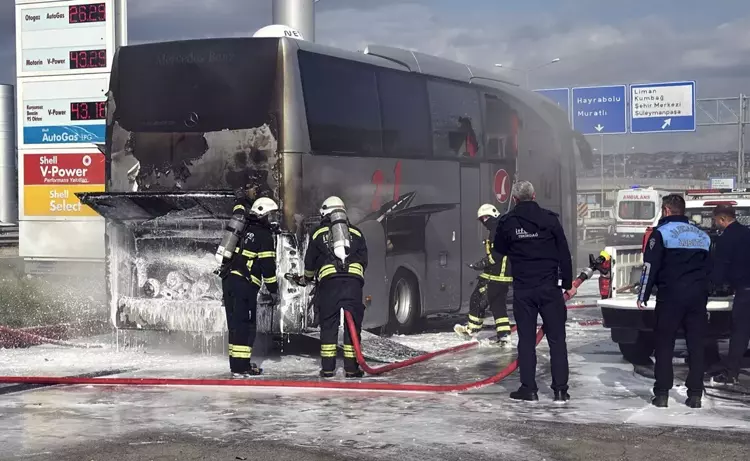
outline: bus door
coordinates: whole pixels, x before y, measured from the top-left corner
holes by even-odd
[[[482,225],[477,219],[477,211],[482,203],[481,178],[479,165],[461,165],[461,236],[461,296],[462,306],[468,306],[469,299],[476,283],[478,272],[465,266],[475,262],[485,255],[481,244],[486,233]]]

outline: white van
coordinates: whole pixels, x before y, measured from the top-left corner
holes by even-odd
[[[629,189],[624,189],[617,192],[615,207],[615,229],[610,244],[615,245],[641,244],[647,228],[656,225],[661,217],[661,199],[670,193],[662,190],[656,190],[652,187],[644,188],[635,186]]]

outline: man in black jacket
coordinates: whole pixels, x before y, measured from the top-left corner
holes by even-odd
[[[655,310],[656,321],[655,332],[655,377],[653,405],[664,408],[668,407],[668,394],[673,386],[673,359],[676,336],[679,327],[684,327],[688,351],[689,371],[686,381],[688,398],[685,404],[692,408],[700,408],[703,391],[704,355],[704,338],[707,327],[707,313],[706,308],[709,290],[709,259],[710,237],[696,226],[690,223],[685,214],[686,207],[684,198],[677,194],[669,194],[662,199],[662,218],[650,236],[643,257],[644,261],[637,304],[640,310],[645,306],[655,285],[658,289]]]
[[[715,285],[722,285],[727,284],[734,290],[730,344],[724,372],[712,378],[715,383],[732,385],[737,384],[741,362],[750,340],[750,229],[736,221],[736,210],[730,205],[718,205],[713,212],[715,226],[723,231],[716,243],[714,269],[711,275]]]
[[[339,197],[333,196],[324,201],[320,210],[322,218],[321,223],[312,231],[305,255],[305,271],[304,276],[307,281],[317,280],[316,302],[319,307],[320,319],[321,365],[320,378],[331,378],[335,375],[340,313],[342,308],[351,313],[359,337],[364,316],[363,292],[364,276],[368,260],[366,241],[360,230],[348,222],[343,201]],[[364,374],[358,365],[348,327],[344,324],[344,368],[346,378],[359,378]]]
[[[498,253],[508,255],[513,272],[514,304],[513,310],[518,332],[518,359],[521,377],[521,387],[509,395],[512,399],[529,401],[538,400],[538,390],[535,379],[536,360],[535,339],[538,313],[542,316],[544,329],[550,349],[552,380],[555,401],[562,402],[569,400],[568,389],[568,379],[569,375],[565,326],[567,314],[563,293],[557,279],[562,278],[562,288],[572,297],[576,292],[573,282],[572,261],[566,238],[557,214],[542,208],[536,203],[533,185],[527,181],[519,181],[513,185],[512,195],[515,206],[510,212],[502,216],[494,240],[494,248]]]

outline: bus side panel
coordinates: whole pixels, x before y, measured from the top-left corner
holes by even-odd
[[[359,226],[371,221],[378,222],[383,228],[388,255],[414,255],[415,264],[423,258],[426,262],[426,286],[419,285],[424,297],[423,313],[440,312],[457,309],[460,304],[460,280],[461,250],[459,164],[455,162],[441,162],[421,160],[304,155],[302,159],[303,178],[302,205],[296,212],[302,214],[302,219],[314,221],[320,205],[328,196],[336,195],[344,199],[351,222]],[[385,286],[389,291],[394,272],[400,267],[393,267],[388,271]],[[386,254],[371,251],[368,258],[386,258]],[[380,246],[368,241],[374,249]],[[365,273],[369,283],[370,273]],[[414,273],[420,279],[421,273]]]

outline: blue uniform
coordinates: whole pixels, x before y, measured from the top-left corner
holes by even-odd
[[[726,366],[728,375],[734,378],[738,376],[742,359],[750,340],[750,229],[735,221],[727,227],[717,241],[716,245],[714,269],[711,275],[715,285],[729,284],[735,292],[732,313],[732,329]]]
[[[639,300],[644,303],[649,300],[653,288],[657,286],[655,313],[656,317],[655,338],[656,357],[654,395],[665,396],[673,386],[673,371],[672,362],[677,330],[683,326],[688,349],[689,372],[686,382],[689,396],[702,397],[703,388],[704,356],[703,341],[706,330],[707,314],[706,309],[709,287],[709,261],[710,237],[697,227],[690,224],[686,216],[669,216],[662,219],[650,237],[645,249]]]
[[[569,373],[565,325],[567,314],[562,291],[558,284],[558,279],[562,279],[562,288],[571,289],[573,280],[572,259],[564,233],[558,217],[554,212],[541,208],[535,201],[519,202],[514,209],[501,217],[494,240],[494,248],[498,253],[508,255],[513,273],[513,308],[518,334],[518,356],[522,390],[533,392],[538,390],[535,379],[536,363],[535,343],[537,318],[541,314],[550,351],[552,386],[553,391],[567,392]]]

